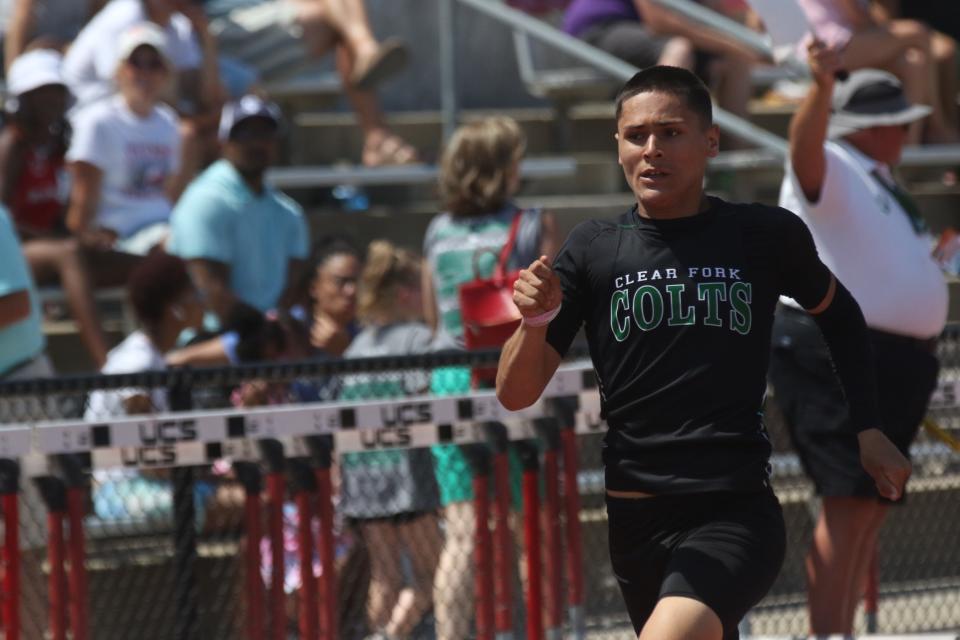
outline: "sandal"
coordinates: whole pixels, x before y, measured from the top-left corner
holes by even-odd
[[[371,136],[365,142],[362,154],[362,162],[365,167],[372,167],[412,164],[418,162],[418,155],[416,149],[407,143],[397,135],[389,133]]]
[[[376,52],[371,57],[362,60],[358,59],[350,76],[349,82],[358,90],[371,90],[389,77],[400,71],[407,65],[409,54],[407,46],[398,38],[389,38],[381,42]]]

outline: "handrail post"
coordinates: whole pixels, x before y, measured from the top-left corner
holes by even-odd
[[[456,45],[454,39],[454,31],[456,27],[456,0],[438,0],[440,86],[441,94],[441,106],[444,142],[449,140],[457,126],[458,122],[457,88],[456,83]]]

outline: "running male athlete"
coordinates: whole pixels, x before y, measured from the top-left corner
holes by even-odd
[[[689,71],[663,66],[642,70],[624,85],[617,99],[617,156],[638,204],[615,219],[586,221],[573,230],[553,265],[543,256],[520,274],[513,297],[525,320],[503,349],[497,377],[497,394],[504,407],[515,410],[535,402],[552,376],[582,324],[600,383],[604,417],[609,425],[604,448],[611,563],[640,640],[714,640],[738,638],[737,622],[770,588],[782,563],[786,539],[782,513],[769,481],[770,446],[760,417],[774,308],[780,293],[793,297],[814,316],[830,348],[858,436],[862,463],[886,498],[898,499],[911,469],[908,462],[875,425],[879,424],[872,358],[863,317],[853,297],[819,260],[809,230],[795,214],[772,206],[732,204],[704,194],[702,185],[708,159],[717,154],[719,137],[706,87]]]

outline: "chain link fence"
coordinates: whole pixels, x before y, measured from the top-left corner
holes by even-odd
[[[560,626],[570,637],[633,638],[608,559],[596,395],[586,368],[558,385],[546,410],[534,408],[522,421],[502,420],[485,393],[471,392],[471,374],[494,361],[495,354],[461,354],[159,373],[8,384],[0,392],[0,424],[32,426],[30,455],[9,456],[15,433],[0,433],[0,457],[16,458],[20,482],[5,462],[2,492],[19,494],[18,567],[5,555],[3,627],[19,626],[21,638],[435,638],[456,640],[512,631],[515,637],[530,637]],[[906,505],[893,509],[881,538],[878,629],[890,633],[958,629],[960,620],[960,455],[930,431],[922,431],[914,447],[915,472]],[[807,630],[803,564],[818,506],[791,447],[774,402],[768,402],[767,423],[774,445],[774,482],[787,519],[788,555],[776,585],[744,624],[756,635],[803,635]],[[948,438],[960,436],[955,387],[960,385],[960,338],[952,327],[941,344],[942,382],[930,418]],[[2,532],[9,548],[9,516]]]

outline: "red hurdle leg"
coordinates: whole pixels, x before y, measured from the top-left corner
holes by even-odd
[[[2,511],[4,534],[1,559],[3,576],[2,615],[4,640],[19,640],[20,632],[20,618],[19,614],[20,594],[19,512],[18,503],[19,481],[19,466],[14,460],[0,460],[0,507]]]
[[[286,621],[284,579],[285,575],[283,507],[285,494],[285,480],[283,474],[278,472],[269,472],[266,477],[268,500],[268,529],[270,542],[271,562],[270,589],[269,598],[270,620],[270,640],[286,640]]]
[[[543,533],[546,558],[544,569],[544,582],[546,590],[546,611],[547,615],[546,634],[547,640],[562,640],[563,614],[562,563],[563,563],[561,529],[560,502],[558,481],[559,467],[559,433],[555,425],[551,423],[543,435],[546,445],[543,474],[545,489],[545,528]]]
[[[50,605],[50,631],[52,640],[66,640],[67,598],[64,564],[65,557],[63,529],[64,515],[63,511],[50,511],[47,516],[48,536],[48,562],[50,566],[48,584],[48,590]]]
[[[526,550],[527,578],[526,616],[527,640],[543,640],[543,606],[541,548],[539,482],[539,465],[536,445],[529,442],[519,443],[523,462],[522,490],[523,494],[524,543]]]
[[[305,640],[318,640],[318,604],[317,583],[313,570],[314,546],[312,523],[314,514],[313,503],[316,496],[316,481],[314,475],[306,465],[299,461],[291,461],[290,465],[295,489],[294,499],[298,514],[297,536],[301,587],[299,593],[299,621],[300,639]]]

